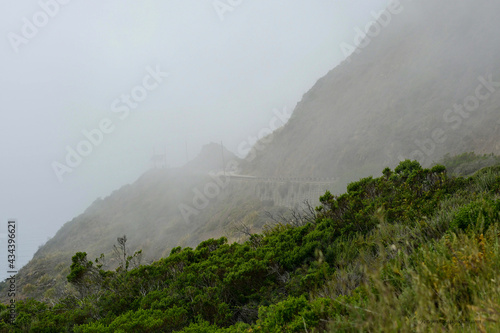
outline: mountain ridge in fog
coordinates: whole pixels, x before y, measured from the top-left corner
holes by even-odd
[[[377,173],[386,166],[394,167],[403,158],[417,159],[425,165],[438,161],[447,153],[454,154],[470,151],[481,153],[500,153],[498,120],[500,96],[497,92],[500,79],[498,61],[500,50],[497,33],[500,25],[494,14],[500,9],[500,4],[482,0],[478,1],[403,2],[403,10],[375,37],[362,49],[318,81],[297,106],[292,117],[283,130],[275,135],[272,143],[266,149],[257,152],[257,157],[246,165],[246,172],[257,175],[318,176],[338,176],[345,180],[343,185],[360,177]],[[482,84],[481,94],[489,95],[473,112],[455,110],[455,104],[464,104]],[[484,82],[492,80],[496,86],[494,93],[490,94],[491,83],[484,87]]]
[[[196,209],[192,223],[187,223],[179,208],[183,203],[191,207],[195,196],[203,192],[206,185],[217,181],[205,173],[211,169],[219,172],[223,158],[236,160],[242,174],[264,177],[337,177],[342,180],[332,191],[340,192],[348,182],[370,175],[376,175],[386,166],[394,167],[403,158],[416,158],[426,165],[438,160],[447,153],[454,154],[470,151],[481,153],[500,153],[499,134],[500,95],[494,82],[500,81],[500,43],[496,43],[500,22],[496,18],[500,5],[489,1],[442,1],[438,3],[427,1],[403,2],[404,10],[361,50],[323,77],[305,94],[288,123],[268,139],[261,149],[256,149],[242,162],[216,144],[208,145],[195,161],[180,169],[152,169],[133,183],[122,188],[103,200],[98,200],[84,213],[62,227],[56,235],[36,253],[33,260],[20,271],[20,283],[27,286],[22,295],[33,295],[40,299],[49,298],[48,290],[57,295],[62,292],[72,255],[78,251],[87,251],[90,259],[109,252],[118,237],[126,233],[131,250],[143,249],[149,261],[168,254],[170,249],[179,245],[192,246],[207,238],[226,234],[238,221],[245,221],[257,231],[265,224],[265,211],[282,212],[280,208],[258,199],[250,186],[233,183],[201,209]],[[491,92],[473,112],[456,112],[454,105],[468,100],[482,84],[481,97]]]

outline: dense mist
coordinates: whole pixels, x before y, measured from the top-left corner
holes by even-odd
[[[216,6],[221,1],[118,1],[98,2],[35,0],[19,3],[5,2],[0,5],[0,30],[4,37],[0,45],[1,73],[0,83],[2,100],[0,143],[3,161],[0,171],[1,186],[0,203],[1,219],[17,218],[19,223],[19,254],[23,263],[30,259],[34,251],[64,223],[80,213],[97,198],[106,196],[123,185],[132,182],[151,167],[151,156],[166,153],[167,166],[180,166],[196,156],[204,144],[222,141],[229,150],[242,157],[263,128],[268,128],[276,110],[290,114],[304,93],[325,73],[345,58],[339,44],[352,41],[356,33],[355,28],[373,20],[373,15],[384,8],[385,1],[297,2],[276,1],[266,2],[242,2],[236,6]]]

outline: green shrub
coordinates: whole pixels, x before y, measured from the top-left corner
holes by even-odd
[[[347,193],[337,196],[327,192],[322,196],[316,219],[303,224],[279,223],[244,243],[229,244],[226,238],[205,240],[196,249],[175,247],[167,258],[126,271],[104,271],[87,260],[85,253],[76,253],[67,279],[81,292],[62,299],[54,306],[32,300],[20,301],[17,310],[19,314],[15,325],[8,324],[5,306],[0,306],[0,332],[207,332],[212,333],[247,332],[375,332],[452,331],[453,327],[445,323],[461,320],[476,320],[479,331],[500,331],[500,291],[497,278],[500,272],[499,237],[500,203],[498,192],[500,168],[490,168],[477,173],[469,179],[448,177],[443,165],[424,170],[416,161],[404,161],[395,170],[385,169],[381,178],[365,178],[348,186]],[[457,328],[468,332],[463,325]]]
[[[473,228],[478,227],[486,231],[493,222],[498,222],[500,217],[500,200],[494,201],[487,199],[477,200],[464,206],[458,210],[451,224],[451,227],[456,230],[460,229],[465,230],[469,228]]]

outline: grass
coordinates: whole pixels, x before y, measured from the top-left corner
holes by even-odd
[[[339,247],[345,256],[356,251],[360,244],[365,244],[364,249],[352,262],[340,268],[322,290],[311,294],[312,299],[326,297],[335,301],[362,289],[366,296],[364,301],[356,305],[343,304],[345,313],[330,319],[329,331],[334,332],[500,332],[500,224],[500,217],[497,211],[493,223],[486,229],[483,216],[479,216],[477,223],[471,223],[466,230],[454,230],[451,226],[459,211],[468,203],[500,199],[493,191],[499,175],[498,168],[489,168],[478,173],[472,179],[470,190],[459,193],[442,201],[438,213],[432,218],[422,221],[411,227],[401,224],[387,224],[381,216],[379,227],[368,235],[344,243],[345,247]],[[376,250],[366,250],[366,244],[376,244]]]

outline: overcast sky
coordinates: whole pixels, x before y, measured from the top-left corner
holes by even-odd
[[[0,2],[0,80],[1,113],[0,150],[0,235],[7,232],[6,219],[17,218],[20,226],[18,237],[23,262],[29,260],[35,251],[66,222],[84,211],[96,198],[107,196],[114,190],[135,180],[150,167],[150,159],[154,149],[167,149],[169,166],[179,166],[186,162],[185,143],[190,157],[194,157],[205,143],[223,141],[227,148],[236,153],[240,143],[269,125],[274,109],[291,110],[312,85],[345,58],[339,46],[343,42],[352,43],[356,34],[354,28],[373,20],[371,12],[384,9],[387,0],[245,0],[241,1],[185,0],[110,0],[106,1],[50,0],[9,1]],[[79,148],[87,154],[79,160],[73,157],[71,169],[66,159],[69,148],[75,151]],[[84,131],[93,134],[94,145],[86,147]],[[51,15],[41,13],[43,2],[46,11]],[[59,177],[53,169],[58,165]],[[213,4],[219,4],[219,13]]]

